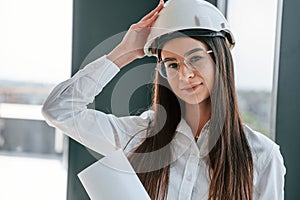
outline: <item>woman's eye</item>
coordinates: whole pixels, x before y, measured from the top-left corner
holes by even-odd
[[[199,61],[201,58],[201,56],[194,56],[189,59],[189,60],[191,63]]]
[[[171,63],[167,64],[167,67],[170,68],[174,68],[174,69],[178,68],[178,63]]]

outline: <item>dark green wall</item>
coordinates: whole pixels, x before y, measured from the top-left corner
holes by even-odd
[[[300,54],[300,21],[299,23],[300,15],[300,1],[290,0],[283,0],[283,6],[281,36],[280,46],[279,69],[278,89],[277,106],[276,133],[276,142],[280,145],[287,169],[285,189],[285,200],[293,200],[300,199],[299,187],[300,173],[300,161],[299,157],[300,149],[300,131],[299,127],[300,115],[300,66],[299,62]]]

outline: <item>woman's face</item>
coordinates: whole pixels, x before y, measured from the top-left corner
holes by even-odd
[[[170,40],[166,43],[163,48],[161,54],[161,60],[166,61],[164,65],[169,71],[178,71],[171,77],[167,77],[168,82],[172,89],[175,94],[184,101],[189,104],[198,104],[208,100],[210,96],[210,92],[212,89],[214,81],[214,66],[215,64],[212,58],[207,51],[209,50],[207,45],[205,43],[198,40],[187,37],[181,37]],[[187,67],[187,65],[191,66],[193,67]]]

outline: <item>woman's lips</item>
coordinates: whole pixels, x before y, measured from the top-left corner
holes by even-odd
[[[191,92],[195,90],[204,83],[202,83],[201,81],[201,83],[193,84],[191,84],[187,86],[181,88],[181,90],[182,90],[186,91]]]

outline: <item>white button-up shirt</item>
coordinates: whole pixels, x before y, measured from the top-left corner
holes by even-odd
[[[124,148],[127,143],[136,133],[140,132],[146,134],[146,130],[153,118],[153,110],[146,111],[139,116],[133,116],[119,117],[92,109],[88,109],[87,105],[93,102],[95,96],[100,93],[109,81],[119,72],[119,68],[104,56],[89,64],[79,71],[71,78],[61,83],[55,87],[45,102],[43,108],[42,112],[48,124],[56,127],[60,129],[70,137],[93,150],[103,155],[106,155],[120,148]],[[196,143],[191,129],[184,119],[182,118],[177,128],[176,134],[171,143],[174,156],[173,162],[170,167],[170,174],[168,196],[168,200],[183,199],[204,200],[208,199],[208,193],[210,181],[208,171],[208,166],[204,160],[205,148],[205,142],[208,137],[209,122],[204,126]],[[284,199],[284,176],[286,171],[278,145],[262,134],[252,130],[248,126],[244,125],[245,133],[252,152],[254,164],[254,182],[253,199],[266,200],[278,200]],[[137,137],[130,142],[126,149],[129,151],[143,141],[143,137]]]

